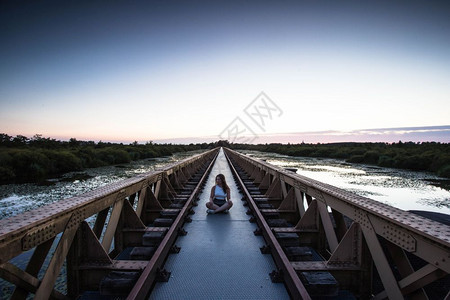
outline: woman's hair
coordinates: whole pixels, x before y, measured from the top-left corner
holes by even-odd
[[[227,193],[229,189],[229,187],[226,182],[225,176],[222,174],[217,174],[215,178],[219,177],[221,179],[222,185],[222,189],[223,189],[225,193]]]

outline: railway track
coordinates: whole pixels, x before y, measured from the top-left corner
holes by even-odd
[[[434,290],[443,289],[440,299],[450,294],[441,278],[448,279],[450,251],[450,227],[389,207],[377,202],[247,157],[229,149],[224,149],[225,158],[221,156],[218,170],[224,170],[226,162],[242,196],[242,202],[234,201],[234,205],[246,205],[248,218],[243,211],[244,219],[257,224],[254,234],[262,236],[266,244],[260,249],[262,254],[271,254],[275,266],[269,277],[274,282],[283,283],[291,299],[312,299],[323,297],[330,299],[402,299],[405,295],[425,300],[428,292],[423,288],[431,283]],[[170,253],[178,253],[181,249],[175,244],[178,236],[185,235],[184,224],[189,222],[219,153],[217,148],[143,175],[132,178],[7,219],[0,220],[0,276],[16,287],[8,297],[15,299],[25,299],[31,295],[38,299],[147,299],[156,283],[168,281],[171,275],[164,267]],[[64,264],[67,277],[65,290],[54,288]],[[30,252],[28,264],[19,269],[11,259]],[[208,225],[223,227],[225,218],[208,219]],[[238,216],[237,207],[233,208],[229,215]],[[225,251],[223,245],[212,256]],[[205,223],[195,227],[205,231]],[[208,247],[216,246],[208,241]],[[231,240],[241,244],[243,240]],[[203,204],[199,211],[204,213]],[[220,230],[213,235],[221,234]]]
[[[174,243],[178,235],[185,235],[188,233],[182,228],[185,222],[190,222],[189,215],[195,213],[192,209],[196,204],[198,194],[202,192],[206,180],[217,156],[217,152],[216,154],[199,167],[183,184],[179,184],[177,188],[172,191],[172,198],[167,199],[166,206],[169,208],[165,208],[157,201],[153,202],[155,207],[150,208],[150,212],[159,214],[157,218],[153,219],[151,223],[146,226],[145,232],[142,238],[142,246],[134,247],[129,254],[132,258],[134,250],[137,254],[135,259],[150,259],[143,271],[140,274],[136,282],[130,282],[133,287],[126,290],[127,295],[127,299],[144,299],[148,294],[155,281],[168,281],[171,273],[163,268],[164,263],[169,253],[177,253],[181,250]],[[108,294],[115,295],[119,294],[114,289],[116,285],[114,277],[107,286],[113,290]]]
[[[292,265],[290,260],[296,260],[296,258],[305,259],[312,258],[313,249],[309,247],[301,247],[298,235],[292,224],[281,218],[280,214],[274,205],[278,208],[282,199],[267,196],[268,189],[260,189],[251,178],[249,174],[243,169],[239,165],[234,159],[227,157],[236,182],[239,184],[241,192],[244,195],[242,199],[245,205],[249,207],[247,214],[251,216],[250,222],[256,222],[260,228],[255,230],[254,235],[263,235],[267,244],[260,249],[263,254],[272,254],[278,268],[269,274],[273,282],[285,282],[290,295],[294,299],[311,299],[309,294]],[[316,281],[317,288],[328,289],[323,284],[326,280],[325,275],[321,274],[320,282]],[[330,293],[329,291],[322,291],[318,290],[315,295],[322,293],[326,295]]]
[[[174,243],[177,236],[186,234],[182,227],[184,223],[189,221],[198,196],[202,189],[217,156],[219,149],[215,149],[168,166],[158,171],[151,172],[107,186],[79,196],[56,202],[38,209],[0,221],[0,277],[15,286],[14,292],[7,296],[2,294],[2,299],[25,299],[31,295],[36,299],[145,299],[156,281],[167,280],[170,275],[162,266],[169,253],[176,253],[179,249]],[[32,250],[31,256],[23,271],[9,260],[20,255]],[[65,263],[67,276],[66,289],[62,291],[55,288],[55,284]],[[93,217],[95,221],[91,225],[85,220]],[[39,272],[44,273],[42,280],[37,277]]]
[[[244,196],[242,199],[248,208],[247,214],[251,216],[250,221],[259,224],[254,235],[263,235],[267,244],[261,248],[261,252],[271,254],[278,268],[270,274],[273,281],[284,282],[292,299],[305,299],[325,297],[329,299],[402,299],[407,296],[416,299],[449,299],[450,295],[449,281],[450,235],[450,227],[446,225],[388,206],[368,198],[361,197],[327,184],[291,172],[259,160],[255,160],[232,150],[226,149],[226,153],[234,175]]]

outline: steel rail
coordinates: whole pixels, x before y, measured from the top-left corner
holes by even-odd
[[[292,299],[311,299],[303,284],[298,276],[291,263],[287,257],[263,216],[252,197],[246,188],[243,182],[226,152],[225,153],[226,157],[232,171],[238,180],[249,206],[253,212],[256,218],[256,221],[262,231],[262,233],[266,242],[270,247],[271,252],[275,262],[280,271]]]
[[[177,170],[187,165],[191,164],[205,155],[218,149],[214,149],[185,159],[156,171],[152,171],[99,188],[81,195],[58,201],[36,209],[11,217],[0,220],[0,264],[6,263],[12,258],[33,247],[54,237],[65,229],[67,221],[67,217],[74,214],[80,214],[78,219],[83,220],[107,208],[116,202],[120,198],[124,198],[141,190],[145,187],[157,182],[169,173],[172,173],[174,168]],[[35,236],[43,236],[43,240],[36,239]],[[31,241],[27,244],[24,243],[29,240]]]
[[[159,190],[160,184],[172,174],[177,178],[178,174],[182,177],[191,174],[190,169],[200,166],[210,159],[214,160],[218,153],[217,148],[187,158],[154,171],[149,172],[99,188],[81,195],[58,201],[36,209],[11,217],[0,220],[0,276],[23,290],[18,293],[35,293],[43,297],[48,294],[65,296],[50,288],[60,270],[60,266],[65,259],[74,234],[87,218],[97,214],[97,221],[94,230],[99,240],[103,225],[96,229],[97,223],[105,223],[107,211],[114,205],[113,211],[117,216],[128,196],[134,199],[139,191],[145,197],[145,191],[155,185],[155,189]],[[46,271],[45,288],[41,288],[43,282],[36,277],[37,272],[42,266],[41,262],[47,255],[49,248],[44,246],[53,241],[60,232],[67,233],[67,238],[62,238],[58,244],[56,251],[59,255],[52,254],[52,263]],[[9,260],[35,247],[36,249],[31,260],[32,265],[30,270],[23,271],[17,268],[13,268]],[[187,212],[185,208],[179,219],[184,218]],[[117,225],[118,216],[112,223],[116,223],[110,230]],[[198,186],[192,193],[198,193]],[[137,212],[133,212],[137,218]],[[105,243],[110,244],[109,239]],[[38,253],[36,258],[33,256]]]
[[[133,299],[145,299],[153,285],[156,278],[157,272],[163,265],[166,259],[172,245],[176,239],[178,234],[178,230],[183,226],[185,217],[187,216],[189,210],[192,206],[195,196],[197,198],[200,187],[208,175],[219,153],[217,152],[195,188],[161,242],[154,254],[126,299],[130,300]]]
[[[421,289],[430,282],[435,281],[450,274],[450,226],[420,216],[341,189],[333,186],[283,169],[260,160],[249,157],[230,149],[225,149],[226,154],[231,156],[240,167],[260,178],[272,178],[272,183],[277,182],[283,190],[283,199],[289,189],[294,189],[301,214],[298,224],[304,220],[305,210],[303,204],[305,199],[319,205],[320,216],[315,216],[325,227],[326,238],[329,246],[329,256],[335,259],[341,255],[346,246],[343,239],[337,244],[336,235],[327,212],[328,208],[354,221],[359,227],[364,237],[365,244],[369,250],[378,272],[384,275],[381,277],[385,291],[376,296],[382,298],[385,294],[390,298],[395,299],[414,291],[425,293]],[[406,253],[420,258],[427,262],[427,270],[432,270],[432,277],[428,276],[426,272],[404,267],[405,262],[409,263]],[[391,246],[390,252],[394,251],[398,254],[392,264],[387,259],[386,251],[381,247],[379,237],[385,238]],[[397,281],[391,269],[402,268],[402,279]],[[309,217],[318,213],[311,210],[308,204]],[[328,267],[334,262],[330,261]]]
[[[237,152],[230,149],[225,149],[228,151],[251,163],[257,167],[266,170],[285,183],[313,197],[317,200],[332,208],[357,221],[365,222],[369,226],[374,229],[377,234],[399,245],[399,241],[392,239],[391,232],[397,230],[400,239],[411,236],[414,241],[413,249],[404,249],[413,253],[447,273],[450,273],[450,226],[446,225],[385,204],[366,197],[360,196],[328,184],[291,172],[257,159],[247,157]],[[406,247],[403,244],[398,246]]]

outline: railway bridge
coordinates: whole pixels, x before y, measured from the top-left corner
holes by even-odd
[[[1,298],[24,299],[32,297],[39,299],[310,299],[449,299],[450,247],[450,226],[401,210],[252,158],[227,148],[216,148],[153,171],[109,185],[78,196],[62,200],[0,221],[0,278],[15,288],[8,294],[2,291]],[[217,173],[224,173],[230,187],[234,207],[227,213],[207,215],[205,204]],[[23,266],[17,264],[18,259],[27,261]]]

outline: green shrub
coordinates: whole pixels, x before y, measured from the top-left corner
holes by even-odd
[[[375,151],[366,151],[364,155],[364,162],[370,164],[377,164],[379,160],[379,153]]]
[[[428,168],[431,162],[431,159],[427,157],[423,156],[415,155],[411,155],[409,156],[399,156],[395,158],[395,161],[394,166],[398,168],[402,168],[407,169],[418,171],[423,171],[428,170]]]
[[[50,151],[45,154],[47,154],[52,163],[52,174],[59,174],[68,172],[73,171],[77,171],[82,170],[83,167],[82,160],[69,151]]]
[[[442,177],[450,178],[450,164],[446,165],[442,167],[438,170],[438,175]]]
[[[378,165],[384,167],[393,167],[394,165],[394,159],[392,157],[385,155],[381,155],[378,160],[377,166]]]
[[[8,150],[0,148],[0,166],[11,166],[13,160]]]
[[[47,177],[48,173],[46,168],[38,163],[31,163],[28,169],[27,180],[37,181],[41,181],[45,179]]]
[[[14,182],[16,176],[13,170],[9,168],[0,166],[0,182]]]
[[[352,156],[348,159],[345,161],[352,163],[363,163],[364,161],[364,155],[354,155]]]
[[[341,149],[337,149],[337,151],[333,152],[331,155],[332,158],[337,158],[344,159],[349,157],[348,153],[345,150]]]
[[[326,148],[320,147],[312,154],[315,157],[329,157],[334,153],[334,149],[330,148]]]
[[[50,163],[49,159],[45,155],[38,151],[34,151],[23,149],[12,151],[11,155],[13,159],[13,163],[14,173],[16,174],[16,178],[27,181],[38,181],[43,179],[48,173]]]
[[[128,153],[124,150],[117,149],[110,147],[106,147],[98,150],[97,150],[96,154],[96,158],[100,160],[109,165],[115,164],[126,163],[130,162],[132,160],[131,159]]]
[[[295,156],[296,156],[310,157],[314,150],[313,148],[308,148],[301,147],[293,149],[292,150],[292,155]],[[291,155],[291,154],[286,153],[286,154]]]
[[[145,158],[154,158],[158,156],[158,155],[155,151],[151,149],[147,149],[145,152]]]
[[[131,151],[129,152],[128,152],[131,159],[132,160],[137,160],[141,159],[141,154],[139,152],[135,151]]]
[[[348,152],[350,156],[350,157],[356,155],[363,155],[366,151],[366,149],[362,148],[350,148]]]

